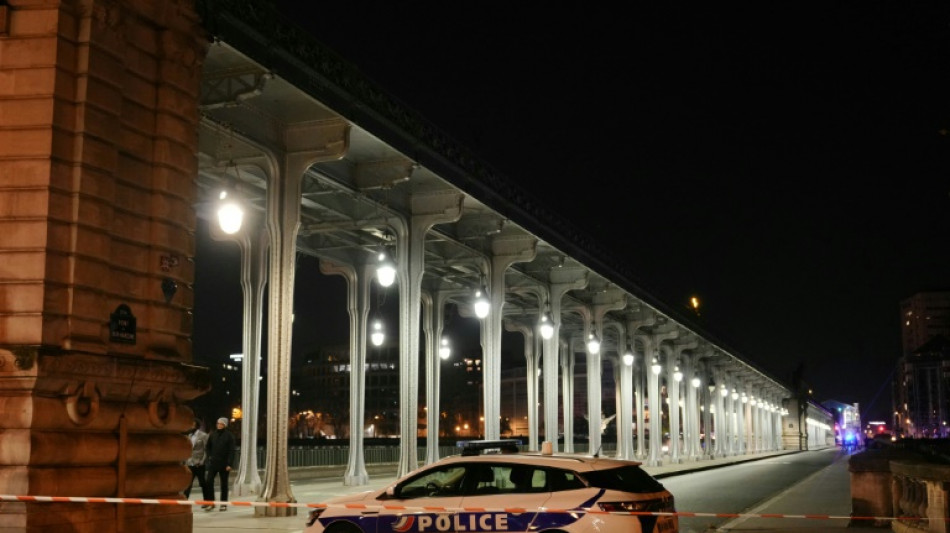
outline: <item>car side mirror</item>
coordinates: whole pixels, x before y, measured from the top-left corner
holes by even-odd
[[[390,486],[386,488],[385,492],[388,497],[395,497],[396,495],[396,490],[395,486]]]

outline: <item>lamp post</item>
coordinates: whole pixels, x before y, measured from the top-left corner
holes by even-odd
[[[707,386],[708,394],[705,395],[704,428],[704,439],[705,455],[710,458],[715,457],[715,452],[713,444],[713,431],[718,432],[719,427],[713,413],[713,405],[715,392],[717,387],[714,381],[710,380]]]
[[[653,466],[661,466],[662,424],[662,400],[660,396],[659,377],[662,368],[658,361],[657,357],[652,357],[651,372],[648,378],[648,390],[649,413],[650,418],[649,425],[649,452],[648,465]]]
[[[680,462],[680,452],[682,448],[680,440],[680,434],[685,424],[685,416],[680,416],[686,412],[682,411],[683,405],[683,401],[680,396],[683,374],[678,365],[674,365],[672,375],[674,383],[671,389],[668,393],[670,398],[670,442],[671,460],[674,462]]]

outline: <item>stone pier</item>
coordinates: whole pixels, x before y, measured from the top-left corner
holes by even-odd
[[[184,464],[191,446],[182,433],[191,426],[192,414],[185,403],[210,389],[206,370],[191,365],[191,323],[197,159],[197,103],[201,66],[207,45],[190,0],[155,2],[140,0],[0,0],[0,493],[22,495],[177,498],[191,476]],[[172,506],[56,503],[0,503],[0,532],[191,532],[191,508]]]

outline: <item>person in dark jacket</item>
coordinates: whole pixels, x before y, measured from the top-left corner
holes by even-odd
[[[214,501],[214,493],[215,475],[219,478],[221,486],[220,491],[220,501],[228,502],[229,475],[236,455],[236,443],[235,438],[231,432],[227,430],[228,419],[224,417],[217,419],[216,430],[210,434],[207,441],[206,472],[207,476],[204,499]],[[207,511],[214,510],[214,505],[206,505],[202,507]],[[225,511],[227,507],[226,503],[220,506],[220,511]]]

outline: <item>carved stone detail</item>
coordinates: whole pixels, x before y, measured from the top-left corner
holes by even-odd
[[[152,398],[160,396],[167,399],[189,400],[210,389],[210,384],[205,373],[198,367],[172,362],[131,360],[81,355],[41,356],[39,365],[41,370],[47,377],[46,383],[54,383],[56,379],[62,379],[71,384],[79,380],[91,380],[96,382],[104,399],[121,400],[130,396]],[[174,392],[169,392],[169,386],[173,386]],[[56,393],[56,389],[48,391]]]
[[[107,28],[113,30],[117,28],[121,23],[122,15],[120,7],[117,2],[110,0],[100,0],[92,6],[92,18],[96,21],[98,28],[103,29]]]
[[[32,369],[37,359],[37,351],[36,347],[16,347],[11,350],[14,356],[15,363],[14,364],[18,370],[28,370]],[[2,361],[0,361],[0,366],[2,366]]]
[[[162,428],[175,419],[176,409],[176,404],[166,400],[163,393],[160,398],[153,400],[148,403],[148,413],[150,423],[157,428]]]
[[[82,385],[76,388],[75,392],[66,397],[65,407],[70,420],[78,426],[86,426],[95,419],[99,412],[100,402],[100,395],[94,383],[85,381]]]

